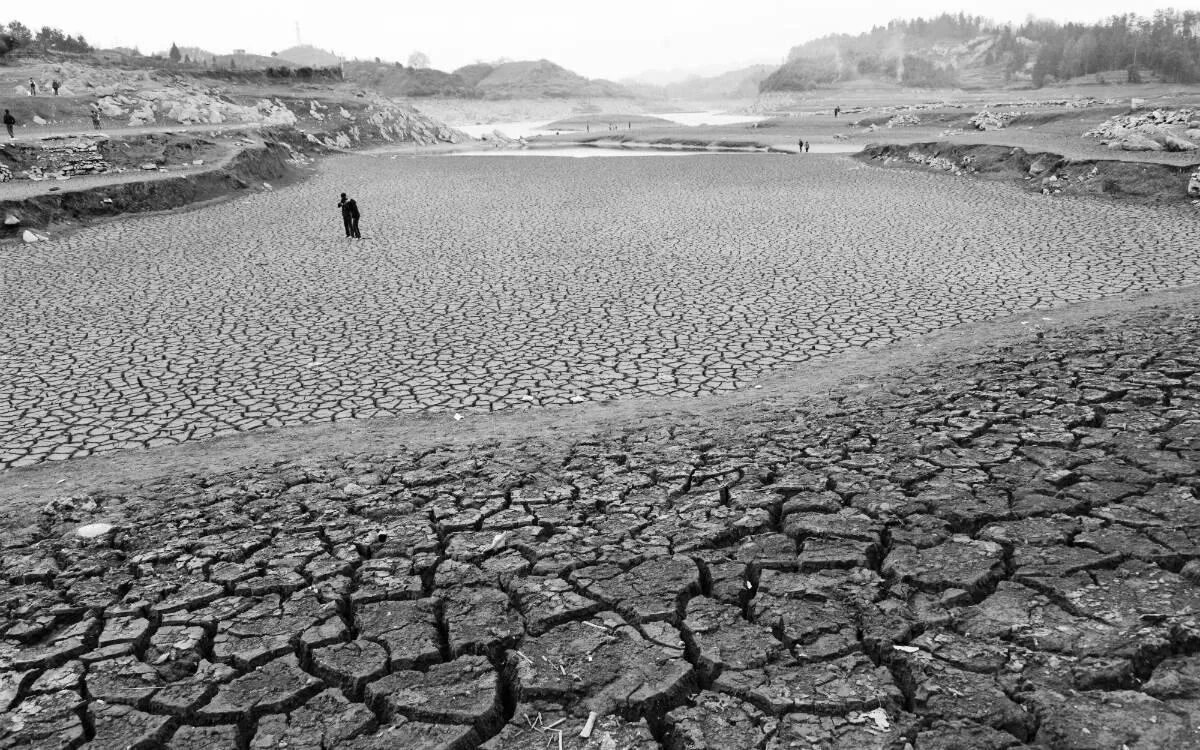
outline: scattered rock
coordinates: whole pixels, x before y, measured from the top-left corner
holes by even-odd
[[[112,524],[100,522],[86,525],[78,528],[75,532],[77,536],[87,539],[93,539],[110,533],[115,527]]]

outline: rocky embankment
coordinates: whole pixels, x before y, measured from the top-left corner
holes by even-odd
[[[0,145],[0,182],[28,180],[33,181],[51,180],[62,181],[81,176],[124,173],[131,171],[152,171],[181,166],[201,166],[216,160],[227,151],[214,136],[173,133],[138,134],[114,138],[104,134],[96,133],[79,135],[46,137],[36,142],[21,141]],[[225,134],[225,138],[235,140],[241,137],[237,132]]]
[[[270,189],[302,175],[298,168],[310,159],[285,141],[266,139],[246,146],[220,167],[161,179],[125,181],[74,190],[57,190],[9,200],[0,200],[0,239],[20,237],[29,242],[45,239],[45,235],[37,231],[88,223],[125,214],[167,210],[228,196],[248,189]]]
[[[1085,137],[1101,138],[1101,143],[1109,148],[1130,151],[1194,151],[1200,148],[1200,111],[1192,109],[1164,110],[1159,109],[1151,111],[1141,111],[1112,117],[1086,133]]]
[[[206,134],[164,133],[113,135],[90,133],[0,145],[0,182],[53,180],[57,182],[85,175],[117,175],[117,179],[105,185],[52,187],[42,194],[0,200],[0,238],[19,236],[34,242],[40,236],[26,232],[126,213],[170,209],[299,176],[296,167],[315,155],[399,143],[426,145],[467,141],[468,136],[401,104],[377,96],[343,102],[276,98],[242,106],[220,92],[196,90],[196,86],[184,82],[161,88],[113,94],[100,99],[106,117],[128,117],[128,125],[212,124],[215,131]],[[133,171],[155,173],[152,181],[132,180],[120,174]],[[217,130],[230,121],[247,123],[248,130]],[[165,179],[159,173],[182,167],[190,172]],[[215,162],[221,165],[200,171],[196,168]]]
[[[973,176],[1013,182],[1046,195],[1076,195],[1099,196],[1153,203],[1191,203],[1200,205],[1200,165],[1182,166],[1134,161],[1097,159],[1073,160],[1052,152],[1030,152],[1018,147],[991,145],[968,145],[946,142],[869,145],[857,157],[885,165],[912,166],[931,169],[959,176]]]
[[[422,144],[457,141],[465,136],[401,103],[361,90],[352,95],[330,88],[314,87],[309,97],[286,94],[265,97],[260,90],[252,93],[219,81],[161,71],[136,72],[71,64],[44,65],[32,72],[44,90],[51,79],[62,81],[61,97],[27,98],[24,84],[14,90],[20,95],[13,103],[19,122],[47,126],[89,123],[87,105],[93,102],[98,106],[103,123],[135,127],[235,123],[266,126],[291,125],[316,134],[327,146],[349,148],[362,140],[411,141]]]

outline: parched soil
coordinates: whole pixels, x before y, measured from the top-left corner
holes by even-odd
[[[1200,297],[1194,289],[1050,328],[1026,319],[1025,334],[849,375],[818,396],[779,390],[718,409],[640,414],[593,430],[460,441],[411,442],[401,435],[380,449],[201,471],[175,471],[116,490],[78,488],[53,498],[4,541],[0,590],[0,739],[14,746],[85,746],[409,748],[699,748],[1016,748],[1197,747],[1200,524]]]
[[[1200,260],[1191,249],[1195,216],[1169,207],[1130,207],[1072,198],[1052,202],[998,184],[957,182],[938,175],[872,168],[846,157],[712,154],[661,159],[452,158],[398,154],[329,159],[313,179],[204,210],[96,226],[46,243],[0,250],[12,294],[0,299],[3,380],[11,385],[0,397],[0,464],[12,466],[211,438],[235,432],[424,412],[480,413],[652,396],[693,397],[743,389],[797,364],[852,350],[870,349],[954,325],[1122,293],[1163,289],[1200,282]],[[358,197],[365,240],[347,241],[335,203],[341,191]]]

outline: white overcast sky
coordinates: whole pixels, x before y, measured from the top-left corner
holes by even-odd
[[[91,43],[102,46],[137,46],[144,54],[167,49],[172,42],[224,53],[240,47],[263,55],[296,44],[298,23],[302,41],[349,57],[405,60],[414,49],[428,53],[433,66],[447,71],[478,60],[547,58],[585,76],[617,79],[649,70],[680,68],[726,69],[757,62],[780,63],[791,46],[830,33],[856,33],[893,19],[962,11],[1002,21],[1021,21],[1029,15],[1061,21],[1094,21],[1127,11],[1149,15],[1155,7],[1190,7],[1188,3],[1142,0],[960,0],[830,1],[786,0],[552,0],[418,0],[292,0],[204,0],[196,4],[167,0],[45,0],[37,3],[7,3],[0,20],[18,20],[35,29],[47,24],[72,34],[83,33]]]

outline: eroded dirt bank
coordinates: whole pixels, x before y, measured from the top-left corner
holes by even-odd
[[[301,177],[301,164],[295,152],[276,140],[265,140],[234,155],[225,165],[211,170],[152,180],[102,184],[92,188],[59,191],[0,201],[0,216],[16,218],[19,223],[0,225],[0,238],[19,236],[27,229],[46,229],[71,225],[86,225],[98,220],[122,215],[167,210],[228,196],[252,188],[263,189],[265,183],[273,187]]]
[[[1200,197],[1200,165],[1177,165],[1119,160],[1093,159],[1075,160],[1053,152],[1029,151],[1019,147],[980,144],[974,145],[940,141],[923,143],[868,145],[856,158],[887,166],[916,167],[1019,184],[1028,190],[1049,195],[1085,195],[1158,204],[1186,204]]]

